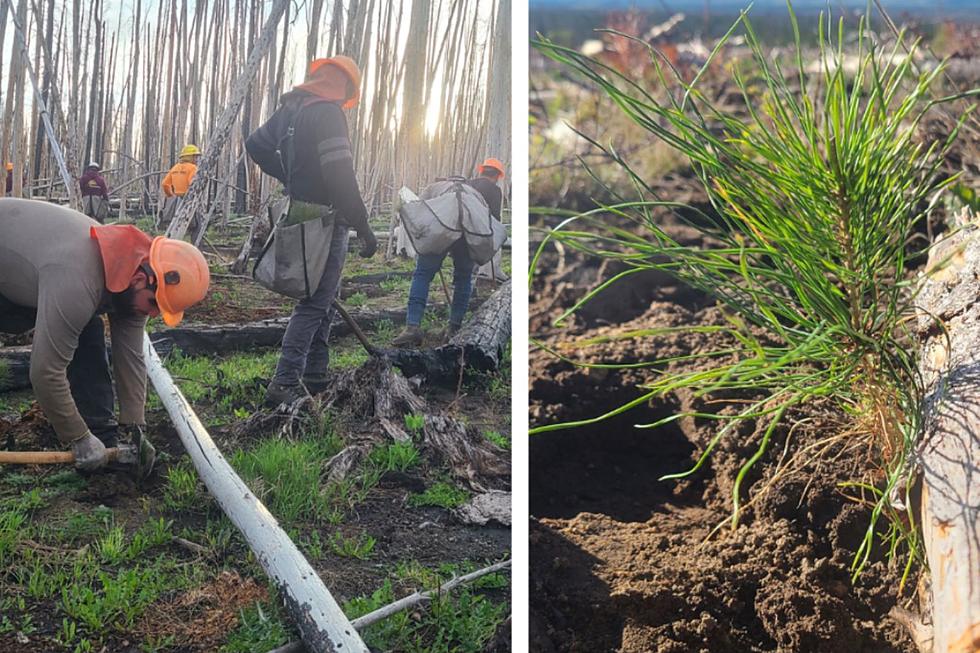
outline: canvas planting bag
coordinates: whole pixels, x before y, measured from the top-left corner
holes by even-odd
[[[421,254],[443,254],[461,237],[465,239],[470,256],[476,264],[481,265],[490,261],[506,240],[506,230],[500,222],[491,216],[488,205],[478,191],[457,179],[436,182],[426,187],[418,198],[408,189],[403,187],[399,194],[401,202],[398,213],[407,234],[417,252]]]
[[[324,271],[335,225],[335,213],[327,206],[285,199],[274,209],[270,206],[270,220],[273,224],[273,229],[258,257],[253,268],[253,278],[263,286],[275,292],[297,299],[309,298],[317,289]]]

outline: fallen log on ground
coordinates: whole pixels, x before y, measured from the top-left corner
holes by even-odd
[[[242,324],[226,324],[216,325],[188,324],[152,333],[151,340],[163,354],[177,347],[186,355],[220,354],[280,345],[289,318],[283,317]],[[363,328],[374,330],[381,321],[397,323],[405,320],[405,309],[353,313],[352,318]],[[350,327],[337,316],[331,328],[331,338],[342,337],[351,334]]]
[[[0,349],[0,369],[4,370],[0,377],[0,392],[16,390],[31,387],[29,375],[31,346],[18,346],[16,347],[7,347]]]
[[[478,371],[496,371],[510,342],[511,330],[511,303],[512,283],[508,279],[475,312],[472,317],[446,345],[430,350],[390,350],[385,352],[394,365],[400,368],[406,376],[422,375],[432,381],[456,381],[461,368]]]
[[[352,621],[355,628],[361,630],[393,615],[431,600],[435,596],[440,596],[447,593],[460,586],[488,575],[510,567],[512,560],[506,560],[467,574],[451,579],[434,590],[421,592],[417,591],[392,603],[382,607]],[[305,649],[302,642],[294,641],[268,652],[269,653],[302,653]]]
[[[150,338],[160,354],[166,356],[178,348],[183,354],[192,356],[230,353],[280,345],[289,318],[282,317],[241,324],[234,323],[213,325],[187,323],[180,326],[151,333]],[[31,387],[29,375],[31,346],[26,346],[0,348],[0,366],[7,367],[7,373],[0,377],[0,392],[23,389]],[[374,330],[380,322],[386,320],[395,324],[405,321],[405,309],[397,310],[355,313],[351,316],[363,328]],[[338,319],[332,326],[331,338],[343,337],[352,333],[347,324]]]
[[[917,461],[922,477],[920,518],[930,575],[932,615],[932,653],[975,653],[980,650],[980,347],[980,229],[972,223],[934,246],[930,254],[930,273],[919,297],[918,306],[923,310],[917,325],[924,338],[920,367],[926,387],[923,418],[924,430],[918,449]]]
[[[307,648],[314,653],[337,652],[367,653],[368,649],[323,582],[269,512],[230,466],[166,371],[148,337],[144,339],[144,356],[146,360],[148,376],[175,426],[182,443],[203,481],[221,508],[242,534],[261,565],[273,581]]]

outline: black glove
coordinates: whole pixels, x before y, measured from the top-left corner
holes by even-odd
[[[362,240],[362,246],[360,252],[360,256],[363,258],[369,258],[373,256],[377,249],[378,242],[376,237],[370,229],[367,229],[358,233],[358,237]]]

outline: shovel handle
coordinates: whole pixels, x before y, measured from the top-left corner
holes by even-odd
[[[0,451],[0,464],[69,464],[75,462],[74,454],[69,451]],[[119,448],[108,448],[106,451],[109,461],[113,461],[117,459],[119,455]]]
[[[337,299],[333,299],[333,304],[334,308],[341,316],[344,321],[352,331],[369,355],[374,356],[379,356],[381,352],[373,345],[372,345],[360,327],[341,303]]]

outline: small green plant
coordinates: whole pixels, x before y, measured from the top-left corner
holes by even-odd
[[[23,535],[22,530],[27,518],[25,514],[18,510],[6,510],[0,513],[0,568],[5,568],[9,563],[15,547],[18,543]]]
[[[230,633],[226,642],[219,650],[223,653],[251,653],[255,651],[267,651],[278,647],[286,643],[289,639],[289,631],[274,603],[270,602],[265,604],[258,603],[247,609],[241,611],[238,627]]]
[[[469,498],[468,492],[444,481],[440,481],[427,488],[423,493],[411,496],[408,503],[413,506],[434,506],[449,509],[457,507],[466,502]]]
[[[388,295],[398,296],[403,295],[407,295],[411,283],[411,279],[406,277],[393,277],[382,280],[378,286]]]
[[[182,460],[168,468],[166,475],[167,483],[164,489],[164,503],[167,508],[176,511],[181,511],[193,509],[199,507],[201,496],[198,490],[198,477],[191,464],[187,460]]]
[[[362,634],[367,644],[377,650],[402,651],[406,653],[481,653],[509,609],[505,603],[495,604],[468,588],[464,588],[453,593],[434,598],[425,614],[415,619],[406,612],[399,612],[384,620],[367,628]],[[350,618],[356,618],[391,603],[394,599],[394,591],[390,580],[386,580],[380,588],[369,595],[353,599],[344,605],[344,612]]]
[[[365,533],[349,538],[344,536],[340,531],[336,531],[330,538],[330,543],[332,551],[338,556],[350,558],[355,558],[363,560],[368,558],[373,550],[376,543],[376,539]]]
[[[412,442],[394,442],[384,446],[376,448],[369,453],[369,460],[383,473],[387,471],[406,471],[417,463],[420,454]]]
[[[117,564],[123,560],[126,547],[124,540],[125,534],[122,528],[113,526],[96,544],[96,550],[102,562],[111,565]]]
[[[535,44],[544,53],[594,83],[630,119],[686,157],[708,195],[714,214],[666,200],[616,152],[603,149],[638,192],[586,213],[573,213],[547,233],[530,266],[532,279],[543,249],[553,242],[587,254],[618,261],[625,267],[590,291],[556,321],[558,325],[610,285],[642,271],[662,270],[717,299],[724,312],[724,324],[640,329],[565,344],[580,350],[609,341],[669,337],[682,332],[712,334],[719,346],[675,361],[650,361],[651,377],[630,402],[595,418],[536,427],[534,433],[595,423],[686,387],[701,399],[745,401],[736,413],[686,412],[638,426],[651,429],[687,416],[719,421],[720,428],[690,470],[663,478],[684,478],[701,468],[716,446],[750,421],[760,428],[760,444],[738,472],[732,491],[732,526],[738,524],[748,472],[765,454],[788,414],[820,396],[833,398],[867,438],[884,471],[883,488],[853,567],[856,575],[868,559],[880,516],[887,516],[896,527],[890,531],[892,552],[901,538],[917,552],[918,534],[886,498],[894,491],[909,492],[905,466],[920,431],[919,417],[923,386],[917,370],[916,338],[908,331],[917,289],[905,272],[917,254],[907,248],[916,223],[925,220],[931,198],[954,180],[941,178],[939,167],[959,128],[945,142],[917,143],[916,127],[930,107],[980,93],[976,91],[931,100],[945,65],[919,72],[914,66],[917,42],[905,57],[903,35],[886,51],[867,36],[863,17],[848,48],[855,48],[859,65],[851,77],[843,66],[844,21],[819,20],[820,74],[806,74],[796,17],[790,9],[796,48],[789,62],[768,56],[744,11],[721,43],[740,27],[751,53],[750,63],[732,62],[732,81],[744,97],[747,115],[727,114],[700,86],[721,48],[720,43],[692,81],[687,81],[651,51],[659,90],[652,90],[598,61],[546,40]],[[672,212],[716,246],[691,246],[678,242],[661,227],[660,213]],[[748,89],[749,78],[760,82],[761,92]],[[614,364],[588,362],[582,367],[618,367]]]
[[[329,365],[331,369],[353,369],[358,367],[368,360],[369,356],[360,343],[353,337],[346,337],[339,342],[341,346],[332,348]]]
[[[483,435],[486,439],[503,449],[508,450],[511,448],[511,439],[494,430],[488,430],[483,433]]]
[[[292,523],[299,519],[323,518],[330,512],[331,506],[326,493],[321,491],[320,475],[322,463],[340,450],[336,436],[292,442],[275,438],[264,440],[251,452],[239,451],[232,456],[232,463],[249,483],[252,489],[278,518],[287,523]]]
[[[381,319],[375,323],[374,337],[378,343],[388,345],[398,332],[398,329],[392,321],[387,319]]]
[[[345,303],[347,305],[355,308],[362,307],[367,304],[369,298],[368,298],[367,294],[362,291],[357,291],[346,298]]]
[[[425,418],[424,414],[418,414],[406,413],[404,416],[404,422],[407,430],[414,436],[421,434],[425,424]]]

